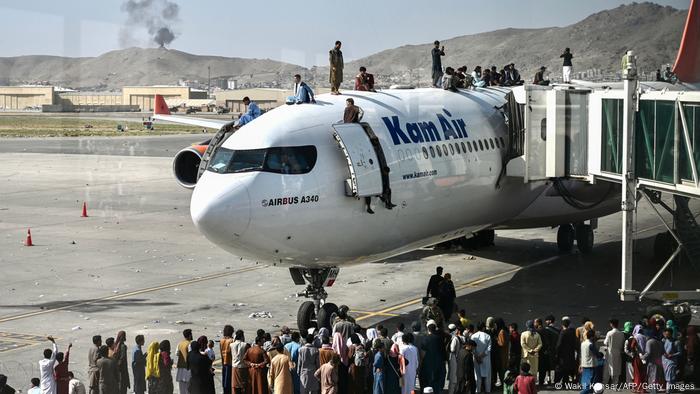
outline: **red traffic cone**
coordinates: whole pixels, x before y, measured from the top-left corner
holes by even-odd
[[[87,210],[86,202],[84,202],[82,208],[82,212],[81,217],[88,217]]]
[[[25,242],[25,246],[34,246],[32,240],[31,232],[28,228],[27,235]]]

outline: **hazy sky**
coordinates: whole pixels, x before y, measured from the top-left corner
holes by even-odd
[[[179,16],[172,26],[176,36],[170,47],[190,53],[227,56],[269,58],[307,66],[326,63],[328,50],[336,39],[343,40],[346,59],[353,59],[406,44],[415,44],[508,27],[532,27],[565,26],[576,22],[595,12],[631,2],[623,0],[497,0],[490,2],[470,0],[344,0],[273,0],[263,1],[213,0],[144,0],[155,2],[173,1],[179,5]],[[150,40],[146,27],[130,26],[122,6],[125,0],[0,0],[0,22],[3,32],[0,36],[0,56],[43,54],[67,56],[95,56],[125,46],[157,46]],[[659,4],[687,9],[691,0],[657,0]]]

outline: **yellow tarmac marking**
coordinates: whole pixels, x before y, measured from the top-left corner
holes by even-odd
[[[369,314],[375,315],[379,315],[389,317],[394,317],[399,316],[399,314],[391,313],[387,313],[375,312],[365,311],[353,310],[350,312],[355,313],[362,315],[371,315]]]
[[[0,323],[12,321],[70,309],[77,307],[94,304],[101,302],[128,298],[133,296],[181,286],[193,284],[237,274],[260,269],[268,267],[264,265],[259,265],[230,271],[208,275],[191,279],[173,282],[157,286],[119,294],[71,304],[59,307],[46,309],[38,311],[14,315],[0,318]]]

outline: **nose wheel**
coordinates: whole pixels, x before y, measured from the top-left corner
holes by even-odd
[[[333,303],[324,302],[328,295],[325,290],[325,287],[329,287],[333,285],[340,269],[334,267],[330,268],[317,269],[299,268],[290,268],[290,273],[296,285],[307,284],[305,291],[298,293],[298,296],[313,299],[310,301],[305,301],[300,305],[297,316],[297,325],[300,332],[305,333],[311,328],[326,328],[330,329],[338,311],[338,307]]]
[[[570,253],[572,250],[575,242],[578,249],[583,255],[591,253],[594,245],[594,238],[593,225],[580,223],[575,226],[571,224],[564,224],[560,225],[557,234],[557,245],[561,253]]]

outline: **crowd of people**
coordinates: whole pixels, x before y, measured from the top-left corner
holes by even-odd
[[[431,71],[432,87],[456,92],[460,89],[465,89],[495,86],[514,86],[523,85],[525,81],[513,62],[500,67],[494,66],[489,67],[475,66],[470,73],[467,65],[455,68],[449,66],[443,69],[442,58],[445,54],[445,46],[436,40],[431,51],[432,66]],[[341,41],[336,41],[334,46],[329,52],[329,80],[332,95],[341,95],[340,88],[343,81],[344,64]],[[295,74],[293,81],[292,95],[286,98],[286,104],[316,104],[314,93],[310,86],[302,81],[301,75]],[[368,72],[366,66],[361,66],[358,73],[354,78],[354,90],[375,92],[375,82],[374,75]],[[573,65],[572,61],[574,57],[569,47],[565,48],[560,57],[562,61],[562,83],[572,83]],[[248,106],[248,111],[242,115],[238,127],[242,126],[254,119],[261,113],[255,102],[246,97],[243,102]],[[531,84],[546,86],[551,83],[546,74],[547,66],[541,66],[535,74]],[[656,80],[675,83],[677,79],[667,66],[663,74],[660,69],[656,71]]]
[[[252,341],[247,341],[245,332],[230,325],[223,326],[218,344],[202,335],[195,340],[191,329],[184,329],[180,342],[173,348],[168,340],[146,342],[143,335],[136,335],[132,352],[128,352],[126,332],[122,331],[102,342],[101,335],[94,336],[88,355],[87,382],[80,382],[69,369],[71,345],[62,354],[51,336],[52,349],[45,349],[39,362],[40,378],[33,378],[30,394],[125,394],[131,389],[135,394],[172,394],[177,384],[179,394],[215,394],[215,379],[220,379],[224,394],[388,394],[441,393],[446,386],[448,394],[493,392],[533,394],[540,388],[574,383],[585,393],[592,393],[594,383],[613,384],[625,383],[636,393],[661,391],[670,392],[679,380],[699,385],[700,337],[694,325],[682,330],[671,320],[665,321],[657,315],[644,317],[637,322],[626,321],[621,329],[617,319],[610,319],[602,335],[592,320],[583,317],[580,327],[574,327],[569,317],[562,317],[558,326],[554,315],[528,320],[522,332],[516,322],[507,323],[500,317],[491,317],[472,323],[461,309],[456,316],[455,291],[450,275],[439,267],[428,283],[421,319],[407,327],[400,321],[393,332],[383,325],[361,328],[352,317],[347,306],[340,306],[331,328],[311,329],[303,334],[282,326],[279,336],[258,329]],[[0,394],[14,394],[5,376],[0,375]],[[214,368],[215,363],[221,365],[220,371]]]

